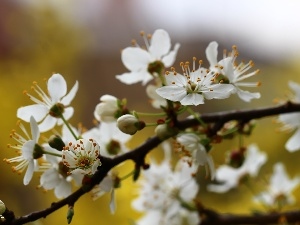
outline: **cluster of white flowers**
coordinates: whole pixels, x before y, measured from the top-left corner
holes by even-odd
[[[137,210],[146,213],[137,223],[138,225],[151,224],[153,221],[153,215],[155,215],[155,224],[182,224],[182,220],[188,219],[188,224],[193,225],[199,224],[200,219],[194,205],[194,201],[198,192],[199,187],[194,177],[195,169],[182,159],[178,161],[174,171],[172,169],[170,163],[165,159],[161,164],[151,163],[150,168],[144,171],[144,179],[140,182],[141,188],[139,197],[133,201],[133,207]]]
[[[126,48],[121,53],[122,62],[130,72],[115,76],[118,80],[128,85],[140,82],[144,85],[152,106],[162,111],[158,113],[149,113],[130,111],[127,107],[127,100],[107,94],[100,97],[100,102],[95,106],[94,114],[97,124],[90,129],[83,128],[77,129],[68,122],[75,110],[70,105],[78,90],[78,81],[67,93],[67,83],[61,74],[54,74],[47,80],[47,93],[35,82],[32,88],[39,97],[35,97],[25,90],[25,94],[36,104],[20,107],[17,112],[17,118],[30,123],[31,136],[21,122],[17,124],[23,132],[22,136],[14,130],[10,136],[18,142],[8,146],[18,150],[19,156],[3,160],[9,163],[18,163],[12,170],[19,173],[26,171],[23,182],[25,186],[30,182],[35,172],[41,173],[39,186],[47,190],[53,190],[56,198],[63,198],[72,194],[72,185],[86,185],[94,174],[104,166],[100,160],[118,157],[129,152],[127,145],[133,135],[148,126],[156,126],[155,133],[161,142],[174,137],[173,153],[178,157],[175,168],[172,168],[170,151],[160,165],[152,160],[148,169],[144,159],[135,159],[136,167],[132,173],[121,178],[111,169],[102,180],[91,190],[92,198],[96,199],[106,193],[111,194],[110,209],[113,214],[116,210],[115,197],[115,189],[119,187],[123,179],[134,175],[139,169],[143,168],[139,182],[139,195],[132,203],[133,208],[145,214],[136,223],[140,225],[153,224],[184,224],[195,225],[200,223],[201,219],[195,202],[200,188],[195,176],[200,166],[204,166],[211,179],[206,189],[212,192],[224,193],[257,176],[260,169],[267,161],[267,155],[258,149],[256,144],[246,145],[240,144],[239,149],[237,167],[227,163],[215,166],[211,152],[214,144],[220,142],[229,135],[242,137],[242,128],[248,124],[229,121],[233,128],[222,132],[211,133],[211,129],[191,107],[206,103],[206,100],[227,98],[234,94],[246,102],[260,98],[260,93],[243,90],[243,87],[251,88],[260,86],[260,82],[245,82],[244,80],[257,74],[259,70],[250,71],[254,65],[253,61],[237,63],[238,50],[234,45],[231,52],[224,52],[222,59],[218,59],[218,42],[210,42],[205,52],[209,67],[202,67],[204,61],[194,58],[191,66],[189,62],[179,63],[183,73],[178,73],[173,66],[180,46],[177,42],[172,50],[169,34],[165,30],[157,29],[152,36],[141,33],[146,47],[140,47],[134,40],[134,46]],[[278,163],[274,167],[274,174],[271,178],[268,190],[255,197],[255,201],[259,201],[272,208],[276,203],[280,206],[293,203],[292,191],[299,185],[300,178],[289,180],[282,164]],[[296,129],[295,134],[287,141],[286,148],[292,152],[300,149],[300,113],[279,115],[279,121],[286,125],[281,129]],[[199,126],[179,130],[178,116],[185,112],[198,121]],[[290,81],[290,86],[296,94],[292,101],[300,103],[300,85]],[[152,123],[147,123],[142,120],[142,116],[159,117]],[[49,132],[52,136],[45,142],[39,138],[41,133]]]

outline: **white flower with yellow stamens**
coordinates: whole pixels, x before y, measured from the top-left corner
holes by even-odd
[[[88,139],[79,139],[74,143],[70,142],[67,146],[65,146],[63,151],[62,152],[62,156],[64,165],[65,165],[72,170],[69,172],[75,174],[78,173],[90,175],[94,174],[96,171],[98,166],[102,166],[99,158],[100,154],[100,146],[92,139],[86,140]]]
[[[69,105],[75,96],[78,89],[78,84],[77,80],[73,87],[67,95],[67,85],[65,80],[62,75],[58,74],[53,74],[49,79],[47,83],[48,95],[35,83],[32,89],[38,94],[39,98],[33,96],[26,92],[25,93],[30,99],[36,103],[28,106],[20,107],[17,112],[17,117],[27,122],[29,122],[31,116],[33,116],[38,123],[40,122],[39,127],[40,131],[43,132],[47,131],[53,128],[56,124],[61,125],[63,124],[63,120],[61,118],[62,115],[66,121],[73,115],[74,111],[73,107],[69,107]]]
[[[31,134],[32,136],[31,138],[23,125],[19,122],[19,126],[25,135],[25,137],[19,134],[14,131],[10,136],[15,139],[19,144],[13,145],[9,145],[9,147],[16,149],[20,151],[21,155],[13,158],[7,159],[3,159],[8,163],[19,163],[18,165],[13,167],[13,171],[20,173],[22,173],[26,168],[26,172],[23,181],[24,185],[28,185],[31,180],[37,164],[36,159],[42,157],[43,153],[43,147],[37,143],[40,136],[40,132],[37,123],[33,117],[30,117]]]
[[[122,61],[126,68],[132,72],[120,74],[116,76],[117,79],[126,84],[132,84],[140,82],[144,85],[154,78],[153,75],[159,70],[164,69],[164,67],[170,67],[174,62],[180,45],[177,43],[172,51],[170,51],[171,47],[171,41],[168,33],[164,30],[158,28],[153,34],[151,38],[145,36],[144,32],[141,32],[145,42],[147,51],[139,46],[125,48],[122,52]],[[150,44],[148,40],[148,39],[150,39]]]
[[[214,72],[218,75],[220,81],[223,82],[232,84],[235,87],[234,92],[244,101],[248,102],[255,98],[257,99],[260,98],[260,93],[252,93],[248,91],[243,90],[239,87],[255,87],[260,86],[260,82],[244,82],[244,80],[257,74],[258,74],[259,70],[254,71],[249,73],[245,73],[254,66],[253,60],[246,63],[242,62],[237,65],[236,60],[238,53],[236,46],[233,46],[233,50],[228,55],[224,53],[223,59],[219,61],[217,59],[218,53],[217,49],[219,44],[215,41],[210,43],[206,49],[206,56],[210,64],[210,70]]]
[[[191,71],[188,63],[180,63],[183,71],[183,75],[176,72],[174,68],[170,71],[167,72],[165,77],[166,79],[167,85],[160,88],[156,90],[157,94],[164,98],[175,102],[178,101],[183,105],[195,105],[204,104],[204,99],[224,99],[229,97],[234,89],[233,85],[229,84],[213,83],[216,78],[216,74],[202,67],[201,66],[201,61],[199,61],[199,67],[196,71],[195,64],[196,58],[193,58],[193,67]]]

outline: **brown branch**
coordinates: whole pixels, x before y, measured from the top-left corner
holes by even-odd
[[[247,225],[258,225],[262,224],[266,225],[271,224],[288,224],[300,222],[300,210],[278,213],[280,212],[272,212],[264,214],[243,215],[229,214],[220,214],[212,210],[204,209],[202,213],[203,221],[199,224],[204,225],[236,225],[240,224]]]
[[[50,214],[66,205],[72,205],[83,195],[92,189],[95,185],[100,183],[110,169],[124,161],[128,160],[132,160],[140,166],[143,166],[145,156],[162,142],[158,137],[154,136],[147,140],[142,144],[133,150],[112,159],[103,157],[101,157],[102,166],[98,170],[93,176],[89,184],[83,186],[66,198],[51,204],[51,206],[43,210],[31,213],[27,215],[15,218],[15,217],[12,211],[6,211],[7,218],[3,215],[7,220],[1,224],[6,225],[19,225],[34,221],[40,218],[44,218]],[[231,120],[249,121],[252,119],[256,119],[285,113],[298,112],[300,111],[300,104],[296,104],[288,101],[287,103],[279,106],[250,110],[230,111],[202,114],[201,119],[206,123],[217,123],[221,125]],[[255,216],[225,215],[221,215],[215,214],[218,222],[217,224],[249,224],[249,221],[254,221],[252,224],[256,221],[265,223],[271,221],[273,222],[279,220],[274,213],[263,216],[265,217],[255,215]],[[199,121],[195,119],[187,119],[177,123],[178,128],[183,130],[184,129],[192,126],[199,125]],[[300,212],[286,212],[287,219],[291,218],[295,218],[299,219],[300,216]],[[259,221],[259,218],[266,218],[264,220]],[[225,222],[230,221],[232,222]]]

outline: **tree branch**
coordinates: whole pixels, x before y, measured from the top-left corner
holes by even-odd
[[[144,158],[149,152],[160,144],[164,140],[160,140],[157,136],[153,136],[136,148],[124,154],[111,159],[109,158],[101,157],[102,166],[99,167],[97,172],[93,175],[89,184],[83,186],[66,198],[51,204],[51,206],[43,210],[31,213],[27,215],[16,218],[13,212],[8,210],[3,215],[6,220],[1,224],[6,225],[19,225],[34,221],[40,218],[44,218],[55,211],[66,205],[72,205],[83,195],[92,189],[95,185],[100,183],[107,173],[110,170],[115,166],[127,160],[132,160],[140,166],[144,166]],[[261,118],[285,113],[298,112],[300,111],[300,104],[289,102],[285,103],[285,104],[273,107],[262,108],[260,109],[226,111],[222,112],[202,114],[201,116],[201,120],[206,123],[216,123],[220,126],[231,120],[235,120],[248,121]],[[285,216],[290,221],[299,221],[300,215],[300,211],[287,212],[282,214],[274,213],[263,215],[251,215],[247,216],[218,214],[212,211],[206,210],[206,215],[209,220],[201,224],[216,224],[208,221],[217,221],[217,224],[259,224],[277,223],[280,216]],[[196,119],[186,119],[177,123],[178,128],[183,130],[186,128],[199,125],[199,121]]]

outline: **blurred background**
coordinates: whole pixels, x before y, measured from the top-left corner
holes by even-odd
[[[103,94],[109,94],[128,99],[130,108],[140,111],[153,110],[149,104],[144,88],[141,84],[127,86],[115,79],[115,75],[127,72],[121,61],[120,51],[131,44],[131,40],[135,39],[143,46],[143,41],[138,34],[142,30],[149,34],[161,27],[169,32],[173,45],[177,42],[181,44],[175,66],[181,61],[191,60],[193,56],[206,60],[204,53],[209,42],[214,40],[219,43],[219,53],[225,48],[230,50],[232,45],[237,45],[240,53],[239,60],[248,60],[253,59],[256,65],[261,71],[253,80],[262,82],[262,86],[258,88],[262,95],[261,99],[246,103],[234,96],[224,101],[211,101],[196,110],[204,112],[271,106],[275,98],[284,98],[288,92],[287,80],[299,82],[300,36],[300,2],[296,0],[254,0],[250,1],[218,0],[205,1],[201,0],[173,1],[161,0],[42,0],[0,0],[0,89],[1,125],[0,148],[1,158],[10,158],[16,156],[5,146],[14,141],[9,138],[10,131],[16,128],[16,110],[21,106],[32,104],[22,92],[29,89],[33,81],[37,81],[41,87],[45,87],[45,81],[54,73],[60,73],[67,79],[69,89],[78,79],[79,90],[73,104],[76,113],[70,121],[75,124],[81,121],[88,128],[92,127],[93,114],[94,108]],[[129,201],[134,197],[132,189],[136,188],[129,178],[120,189],[116,190],[117,210],[115,216],[109,213],[109,196],[105,196],[93,202],[88,194],[80,199],[75,206],[75,214],[72,225],[91,223],[102,225],[113,224],[129,224],[130,220],[137,218],[141,215],[131,209]],[[19,176],[11,172],[11,166],[1,163],[0,199],[18,216],[49,207],[51,203],[56,200],[51,190],[46,194],[41,190],[34,189],[38,184],[38,176],[25,188],[22,182],[23,174]],[[272,171],[272,165],[279,161],[287,162],[286,167],[291,176],[297,175],[297,165],[300,152],[288,153],[283,146],[290,134],[280,134],[276,131],[280,126],[274,122],[274,118],[260,120],[253,136],[245,139],[246,144],[254,142],[269,154],[268,164],[263,167],[258,181],[268,179]],[[223,212],[247,213],[251,209],[262,208],[251,201],[252,194],[245,186],[226,195],[218,194],[208,194],[205,190],[205,186],[201,186],[199,197],[205,205]],[[237,147],[238,141],[233,139],[215,147],[213,153],[216,165],[224,163],[224,156],[227,151]],[[46,218],[33,224],[64,224],[67,208],[63,208]],[[141,132],[129,145],[132,149],[154,132],[150,129]],[[252,188],[259,193],[263,188],[260,182]],[[132,164],[126,168],[130,171]]]

